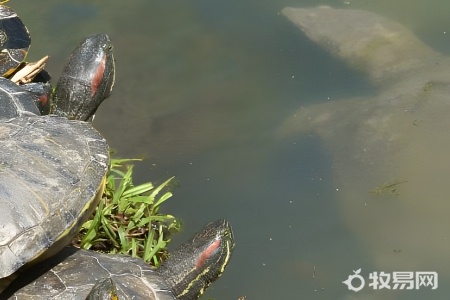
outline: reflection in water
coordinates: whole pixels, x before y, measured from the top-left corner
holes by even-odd
[[[450,269],[442,264],[450,250],[450,240],[448,236],[450,206],[448,199],[450,195],[446,190],[450,165],[447,161],[447,155],[450,151],[450,141],[445,138],[450,129],[448,118],[450,89],[449,74],[450,59],[439,54],[421,42],[408,29],[377,15],[359,10],[341,10],[328,7],[314,9],[301,9],[285,8],[283,13],[306,33],[309,38],[330,49],[333,54],[364,70],[381,89],[379,96],[362,99],[336,101],[301,108],[282,125],[279,132],[283,136],[312,131],[323,137],[332,154],[336,186],[339,190],[339,203],[345,221],[367,247],[376,269],[388,271],[414,270],[419,271],[432,270],[438,272],[444,281],[450,274]],[[391,192],[386,195],[380,192],[387,189]],[[376,190],[380,193],[367,193]]]
[[[408,226],[422,209],[439,230],[425,240],[417,239],[417,249],[424,249],[426,256],[444,257],[445,245],[437,244],[436,234],[444,235],[446,210],[442,202],[437,217],[435,208],[425,204],[434,198],[447,196],[441,187],[446,185],[445,160],[446,141],[441,134],[448,125],[426,120],[446,119],[445,110],[435,110],[429,104],[442,107],[446,90],[441,80],[434,83],[439,94],[428,99],[405,86],[396,90],[417,100],[407,116],[399,116],[401,108],[392,101],[390,107],[384,96],[394,98],[392,90],[382,89],[378,96],[361,73],[350,71],[344,63],[331,57],[318,46],[311,42],[280,13],[284,6],[308,7],[320,4],[313,0],[215,1],[163,1],[133,0],[125,3],[117,0],[71,1],[42,0],[37,2],[17,1],[10,3],[29,27],[33,40],[29,61],[50,53],[49,71],[57,78],[67,55],[78,41],[88,34],[104,31],[111,35],[115,48],[117,73],[114,94],[102,105],[94,124],[122,157],[145,156],[147,165],[137,165],[136,172],[142,180],[160,180],[175,175],[181,184],[165,210],[183,218],[188,236],[212,218],[225,217],[232,223],[237,241],[234,256],[223,277],[211,287],[207,295],[219,299],[236,299],[244,294],[249,299],[351,299],[361,294],[350,293],[342,283],[352,271],[361,268],[364,274],[377,269],[377,264],[408,257],[413,246],[398,243],[399,233],[411,232],[403,241],[414,242],[414,237],[425,234],[417,222],[414,232]],[[431,41],[433,31],[440,35],[450,27],[447,15],[449,1],[345,1],[329,0],[326,4],[347,8],[362,7],[403,21],[417,33],[425,28],[421,35]],[[276,136],[280,124],[301,104],[313,112],[331,108],[335,112],[355,109],[343,115],[349,130],[339,130],[338,121],[318,132],[324,138],[326,128],[333,134],[322,141],[310,133],[294,133],[283,139]],[[388,134],[401,133],[402,145],[420,144],[389,152],[386,156],[374,152],[371,167],[351,160],[359,146],[354,124],[365,116],[378,121],[386,117],[385,123],[376,122],[374,128]],[[370,227],[354,228],[361,219],[374,223],[379,222],[378,216],[395,227],[385,228],[389,239],[384,244],[388,252],[380,256],[383,246],[362,237],[368,234],[386,234]],[[396,180],[409,182],[398,186],[399,196],[370,195],[367,191]],[[425,295],[417,291],[392,294],[376,291],[370,299],[422,299]],[[353,101],[335,100],[365,95],[366,112]],[[411,125],[410,116],[420,116],[419,126]],[[442,249],[443,254],[426,250],[427,241],[436,251]],[[437,291],[444,294],[446,288],[443,283]],[[418,136],[407,133],[413,127]],[[437,159],[425,159],[430,152]],[[431,130],[429,126],[440,126],[439,130]],[[445,271],[428,265],[430,270]],[[442,38],[432,44],[444,43]],[[314,102],[324,106],[310,106]]]

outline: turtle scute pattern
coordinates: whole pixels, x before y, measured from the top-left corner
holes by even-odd
[[[51,271],[44,276],[37,278],[33,283],[22,288],[10,298],[16,300],[32,298],[36,300],[41,299],[63,300],[67,299],[82,300],[86,299],[92,292],[96,285],[103,284],[103,281],[107,280],[119,299],[175,300],[172,292],[163,277],[142,260],[123,255],[109,255],[97,253],[90,251],[78,250],[71,247],[67,247],[57,254],[48,267],[52,267]],[[59,258],[65,262],[53,266],[54,262]],[[42,272],[46,260],[37,266]]]
[[[66,243],[65,238],[73,235],[95,205],[87,205],[88,200],[92,199],[102,185],[108,165],[108,146],[103,137],[88,123],[77,121],[70,121],[64,118],[53,116],[40,117],[36,116],[11,119],[0,119],[0,215],[2,219],[0,223],[0,278],[10,275],[23,265],[37,257],[53,244],[60,244],[59,249]]]

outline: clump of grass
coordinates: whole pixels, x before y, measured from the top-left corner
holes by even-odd
[[[142,258],[147,262],[157,266],[167,255],[166,246],[170,241],[170,234],[180,230],[181,224],[173,215],[164,215],[159,213],[159,209],[162,203],[172,196],[168,186],[173,182],[174,178],[170,178],[156,187],[149,182],[135,186],[132,181],[133,166],[131,163],[141,159],[111,159],[110,166],[107,176],[105,192],[92,218],[83,224],[81,228],[75,244],[82,248],[108,253],[120,253]]]

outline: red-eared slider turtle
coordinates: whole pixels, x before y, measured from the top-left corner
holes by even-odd
[[[18,269],[52,255],[67,245],[74,234],[96,206],[104,188],[104,179],[108,165],[108,147],[106,142],[90,123],[77,120],[71,121],[64,117],[54,116],[40,116],[32,94],[5,78],[0,78],[0,213],[3,217],[0,221],[0,293],[17,273]],[[106,55],[108,61],[113,59],[110,49],[110,40],[103,33],[86,39],[100,39],[108,43],[102,47],[92,47],[93,42],[76,50],[85,53],[85,60],[90,56]],[[112,62],[112,69],[106,77],[114,76],[114,66]],[[93,65],[92,72],[97,72],[98,68]],[[69,96],[66,101],[73,101]]]
[[[8,0],[0,2],[0,74],[16,83],[30,83],[38,73],[42,71],[49,57],[47,56],[36,62],[25,62],[26,57],[31,43],[31,38],[27,28],[22,22],[16,13],[10,8],[1,4],[8,2]]]
[[[208,224],[190,239],[175,250],[164,264],[157,269],[152,268],[141,259],[120,255],[108,255],[67,247],[49,260],[43,262],[29,270],[33,277],[28,279],[32,283],[21,282],[22,278],[15,282],[5,294],[5,298],[16,299],[74,299],[131,299],[170,300],[179,299],[184,300],[197,299],[204,289],[222,273],[229,260],[234,244],[231,228],[226,220],[218,220]]]
[[[0,6],[0,74],[7,76],[14,72],[19,65],[26,57],[31,41],[30,35],[26,27],[14,11],[10,8],[1,4]]]
[[[229,260],[234,244],[231,228],[226,221],[220,220],[207,225],[189,241],[179,247],[165,264],[155,271],[139,259],[121,256],[113,256],[68,248],[61,252],[96,205],[102,193],[108,162],[108,147],[106,142],[90,123],[82,121],[90,119],[100,103],[109,95],[114,81],[114,65],[111,43],[107,35],[101,34],[89,37],[73,52],[57,86],[52,111],[56,115],[42,116],[35,104],[36,94],[34,87],[17,85],[4,78],[0,78],[0,213],[5,216],[0,222],[0,298],[29,299],[118,299],[138,298],[143,299],[196,299],[203,290],[222,273]],[[13,285],[5,293],[4,288],[18,276]],[[22,280],[35,280],[25,287]]]

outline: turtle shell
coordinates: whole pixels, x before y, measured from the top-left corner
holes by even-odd
[[[0,4],[0,74],[7,76],[14,72],[19,65],[26,57],[31,42],[31,38],[27,28],[26,27],[14,11],[10,8]]]
[[[34,94],[21,88],[6,78],[0,77],[0,118],[11,118],[24,116],[29,115],[27,116],[41,115],[36,105],[36,99],[34,99]]]
[[[27,278],[35,281],[14,292],[15,287],[23,284],[19,278],[3,296],[13,299],[46,299],[59,300],[72,299],[76,300],[93,299],[138,299],[161,300],[172,300],[176,299],[163,276],[141,259],[122,255],[111,255],[82,250],[71,247],[66,247],[49,260],[44,261],[29,270],[28,275],[39,276],[43,270],[51,270],[37,278]],[[11,289],[14,294],[10,294]]]
[[[103,191],[104,179],[108,165],[108,146],[103,137],[88,123],[55,116],[39,116],[22,107],[27,105],[34,106],[34,101],[28,92],[24,92],[21,88],[0,79],[0,107],[10,107],[12,113],[16,107],[19,115],[12,116],[1,110],[0,123],[0,213],[2,217],[0,221],[0,278],[9,276],[25,264],[51,255],[65,246],[95,207]],[[0,279],[0,289],[6,280]]]

